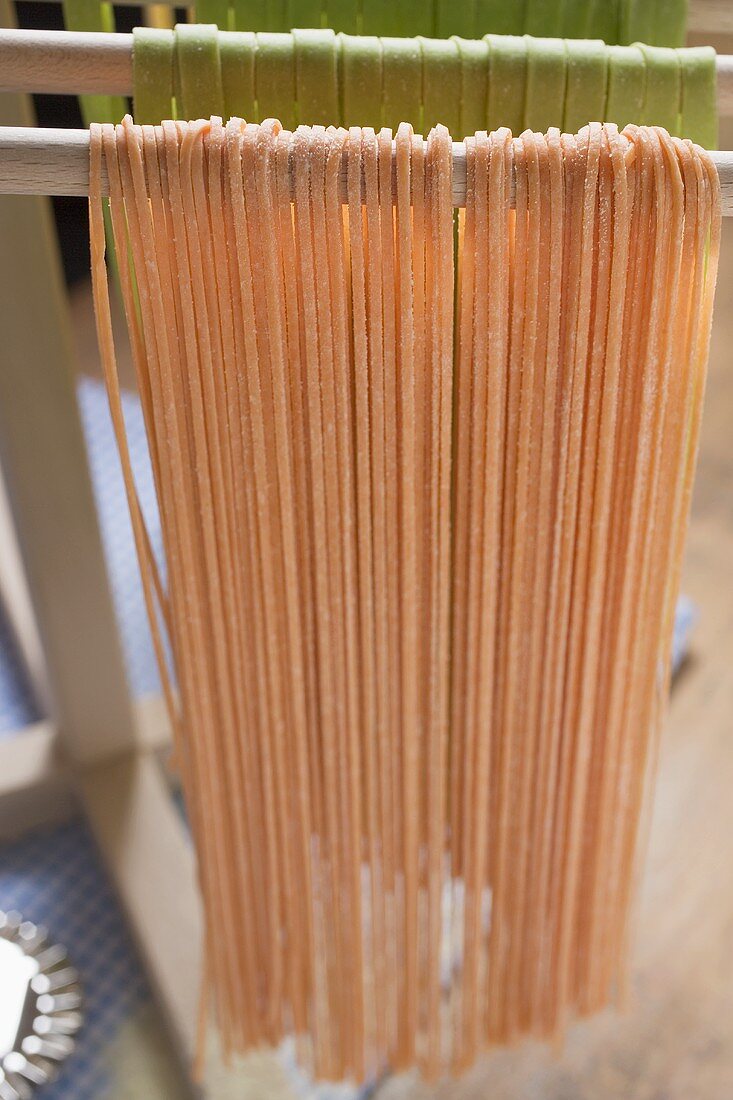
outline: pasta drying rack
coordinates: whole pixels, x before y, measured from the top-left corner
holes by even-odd
[[[133,36],[129,34],[0,30],[0,91],[69,94],[131,95],[133,91]],[[55,195],[84,195],[88,193],[89,159],[89,140],[87,131],[6,127],[0,133],[0,193]],[[718,105],[721,114],[733,113],[733,55],[717,57]],[[713,156],[721,181],[723,213],[733,214],[733,152],[713,152]],[[465,157],[462,144],[454,142],[453,161],[453,198],[455,207],[465,205]]]
[[[46,195],[86,195],[89,172],[88,131],[35,129],[26,92],[130,94],[132,90],[132,35],[0,30],[0,92],[0,135],[0,233],[4,258],[0,268],[0,457],[14,524],[3,523],[4,544],[16,537],[22,553],[8,555],[0,571],[3,594],[30,667],[38,669],[37,688],[53,700],[54,717],[0,742],[0,837],[65,816],[78,796],[116,886],[154,988],[183,1061],[189,1066],[195,1049],[202,932],[194,856],[160,758],[169,747],[170,733],[162,699],[156,696],[136,701],[130,699],[102,549],[73,383],[72,335]],[[733,31],[733,5],[717,0],[692,0],[690,29],[710,34]],[[718,102],[721,115],[733,114],[733,57],[718,57]],[[720,176],[724,214],[733,215],[733,151],[712,154]],[[454,204],[465,203],[465,158],[462,145],[455,144],[453,164]],[[14,21],[9,0],[0,0],[0,27],[12,28]],[[0,522],[7,518],[0,493]]]

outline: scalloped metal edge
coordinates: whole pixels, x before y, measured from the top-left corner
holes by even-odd
[[[76,1048],[76,1036],[83,1024],[83,997],[78,972],[69,962],[66,949],[52,941],[46,928],[26,920],[16,911],[5,912],[0,909],[0,937],[18,947],[26,957],[33,959],[37,968],[29,983],[31,996],[35,999],[26,1034],[18,1035],[14,1049],[6,1054],[0,1062],[0,1100],[30,1100],[36,1088],[52,1080],[61,1064]]]

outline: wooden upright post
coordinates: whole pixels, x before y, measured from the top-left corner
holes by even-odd
[[[75,390],[72,342],[67,304],[49,200],[39,197],[0,196],[0,456],[47,666],[55,718],[66,754],[78,764],[98,761],[132,747],[134,740],[133,716],[98,525]],[[33,125],[32,107],[27,96],[8,93],[0,95],[0,125]],[[13,26],[14,16],[9,0],[0,0],[0,26]]]

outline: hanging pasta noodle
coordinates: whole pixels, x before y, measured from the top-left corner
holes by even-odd
[[[286,126],[327,122],[344,126],[382,124],[397,127],[402,120],[426,128],[440,120],[458,137],[497,125],[510,125],[517,131],[557,126],[572,131],[597,117],[623,125],[653,121],[712,150],[717,144],[717,88],[716,55],[712,47],[658,48],[643,46],[609,46],[601,41],[488,34],[482,39],[384,38],[319,30],[295,30],[289,33],[219,31],[208,25],[177,24],[174,30],[135,28],[133,42],[134,119],[140,124],[224,112],[260,121],[275,116]]]
[[[93,276],[100,345],[160,662],[160,617],[172,639],[178,691],[165,680],[199,863],[206,922],[207,988],[226,1050],[238,1052],[295,1034],[301,1058],[316,1076],[364,1080],[384,1068],[417,1066],[429,1078],[463,1071],[489,1044],[560,1034],[571,1017],[599,1009],[623,986],[633,897],[667,685],[671,624],[691,495],[719,244],[718,178],[702,150],[656,129],[594,124],[575,135],[482,133],[466,140],[467,196],[454,251],[450,137],[440,126],[424,141],[403,123],[393,144],[389,130],[260,126],[214,120],[92,128],[91,203]],[[122,285],[162,518],[170,589],[162,591],[137,502],[121,416],[106,280],[101,186],[104,163],[118,255],[129,257]]]
[[[562,35],[572,38],[599,38],[609,42],[632,42],[640,40],[662,46],[679,46],[685,42],[687,19],[687,0],[608,0],[602,3],[590,3],[585,0],[567,0],[563,3],[539,0],[508,4],[500,0],[480,0],[475,4],[456,4],[448,0],[399,0],[398,4],[380,0],[333,0],[326,6],[314,0],[291,0],[286,4],[267,4],[262,0],[198,0],[194,7],[196,22],[216,23],[223,29],[229,25],[249,31],[280,32],[295,27],[320,27],[324,20],[335,30],[356,35],[359,25],[363,33],[402,36],[411,33],[472,36],[492,32],[508,34]],[[152,22],[152,14],[164,5],[153,3],[145,8],[149,26],[166,26],[164,22]]]

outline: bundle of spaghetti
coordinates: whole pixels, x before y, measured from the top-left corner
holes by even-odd
[[[629,924],[669,673],[673,598],[678,589],[704,383],[720,226],[717,184],[708,158],[698,148],[655,129],[593,125],[576,135],[526,133],[512,142],[517,209],[509,215],[504,192],[492,189],[492,161],[511,139],[503,132],[468,140],[468,198],[459,253],[460,298],[455,451],[450,835],[453,883],[460,882],[463,912],[453,1064],[458,1069],[472,1061],[481,1042],[509,1042],[528,1033],[548,1038],[562,1031],[571,1015],[595,1011],[624,990]]]
[[[197,852],[206,926],[205,1004],[213,1003],[225,1050],[237,1052],[295,1035],[302,1060],[318,1077],[364,1079],[386,1067],[418,1066],[427,1077],[464,1070],[486,1046],[527,1036],[556,1037],[574,1015],[595,1011],[623,989],[633,902],[667,683],[672,610],[679,579],[699,427],[719,239],[718,177],[702,150],[656,129],[591,125],[577,135],[482,133],[466,140],[467,200],[454,242],[451,137],[439,126],[424,141],[411,130],[300,128],[208,121],[93,127],[90,206],[93,280],[100,346],[161,673],[176,732],[177,757]],[[101,172],[105,163],[118,256],[128,256],[121,282],[161,514],[169,587],[158,576],[132,477],[117,379],[105,266]],[[164,632],[170,640],[176,678],[166,669]]]

